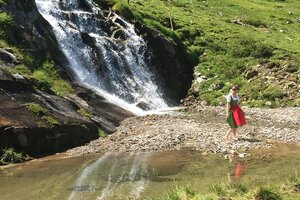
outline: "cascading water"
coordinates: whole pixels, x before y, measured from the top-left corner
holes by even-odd
[[[66,56],[69,62],[68,68],[72,71],[78,81],[83,84],[94,90],[111,102],[124,108],[136,114],[142,114],[145,112],[139,107],[144,107],[145,110],[153,110],[164,109],[168,107],[167,103],[163,100],[162,96],[153,80],[153,76],[148,69],[146,53],[148,53],[147,46],[144,40],[135,33],[134,26],[128,23],[116,14],[110,12],[105,15],[91,0],[80,1],[78,0],[35,0],[38,9],[41,14],[52,26],[61,50]],[[84,10],[80,9],[84,1]]]

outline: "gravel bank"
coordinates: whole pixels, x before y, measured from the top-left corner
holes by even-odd
[[[225,109],[222,107],[205,107],[197,106],[195,107],[163,115],[150,115],[146,116],[129,118],[123,121],[115,133],[106,137],[95,140],[84,146],[69,150],[67,154],[71,156],[77,156],[89,154],[108,152],[128,152],[151,151],[177,150],[188,147],[208,153],[238,154],[240,157],[247,156],[247,150],[264,147],[270,148],[278,142],[300,144],[300,108],[285,108],[271,109],[243,108],[246,113],[247,125],[238,129],[238,134],[239,140],[227,142],[222,139],[229,128],[225,122]]]

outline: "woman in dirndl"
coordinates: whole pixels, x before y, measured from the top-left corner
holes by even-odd
[[[230,128],[227,133],[225,139],[228,140],[232,139],[234,140],[238,140],[237,133],[237,128],[246,124],[246,120],[245,119],[243,110],[240,108],[239,103],[239,98],[238,94],[239,86],[235,85],[231,88],[230,93],[226,96],[227,104],[226,109],[227,123],[229,124]]]

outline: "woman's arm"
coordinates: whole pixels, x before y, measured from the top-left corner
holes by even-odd
[[[230,102],[227,102],[226,109],[226,116],[229,116],[230,109],[231,107]]]

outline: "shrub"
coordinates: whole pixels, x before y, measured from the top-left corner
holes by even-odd
[[[24,161],[25,159],[21,153],[17,153],[13,148],[4,148],[6,149],[1,149],[0,152],[0,164],[17,163]]]

